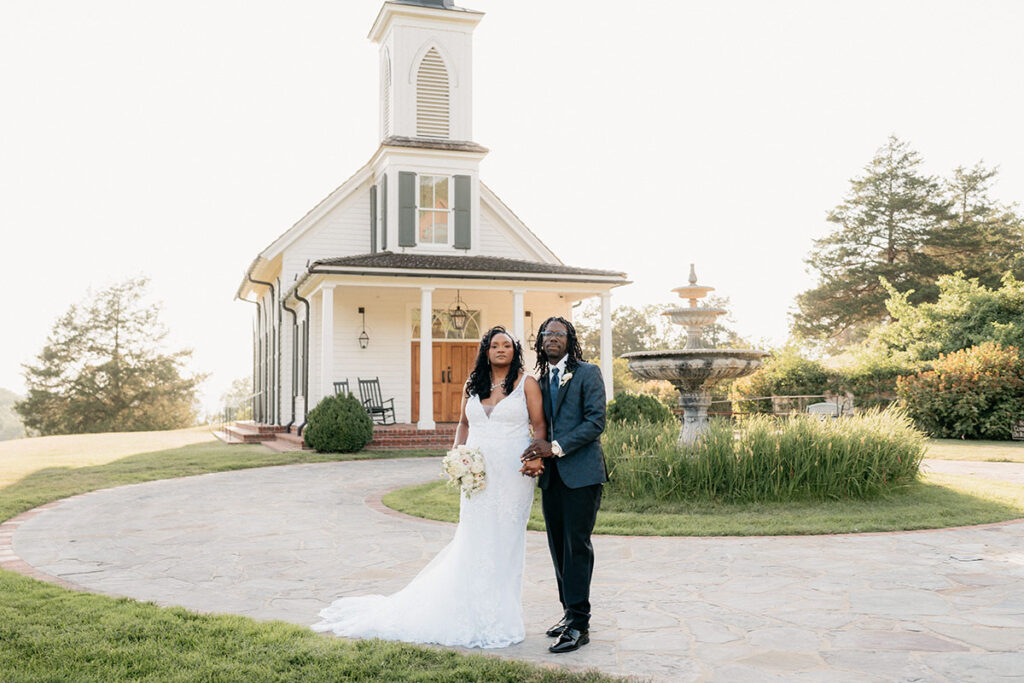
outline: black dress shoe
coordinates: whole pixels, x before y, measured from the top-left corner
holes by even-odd
[[[564,618],[556,624],[552,626],[545,632],[548,637],[556,638],[562,635],[567,627],[567,625]]]
[[[558,640],[555,644],[549,647],[549,651],[553,653],[562,653],[574,651],[578,649],[589,642],[589,635],[587,631],[581,631],[567,626],[563,632],[559,635]]]

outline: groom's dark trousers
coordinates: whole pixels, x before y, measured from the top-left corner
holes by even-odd
[[[561,458],[550,458],[545,461],[545,472],[541,475],[542,503],[550,552],[553,560],[559,595],[567,625],[581,631],[589,631],[590,610],[590,587],[594,566],[594,553],[590,538],[600,504],[603,483],[608,480],[599,438],[604,429],[606,401],[603,380],[598,366],[580,362],[569,380],[553,391],[546,376],[540,382],[549,429],[548,440],[557,440],[565,455]]]

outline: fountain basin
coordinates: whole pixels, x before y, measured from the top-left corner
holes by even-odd
[[[689,327],[696,326],[706,326],[714,323],[718,317],[727,313],[726,309],[714,308],[708,308],[679,307],[669,309],[662,314],[663,315],[670,318],[674,323]]]
[[[704,348],[701,329],[714,323],[717,317],[727,312],[720,307],[698,307],[698,301],[715,288],[698,285],[694,264],[690,265],[689,286],[675,288],[674,292],[689,300],[689,307],[672,307],[663,314],[686,328],[686,348],[678,350],[641,351],[624,354],[631,372],[645,380],[668,380],[679,391],[679,405],[682,415],[679,443],[683,445],[694,443],[709,426],[708,409],[711,404],[711,391],[715,383],[748,375],[756,371],[770,353],[758,350]]]
[[[632,352],[623,355],[628,361],[630,371],[642,378],[650,380],[667,380],[681,390],[694,391],[722,380],[737,378],[753,373],[770,354],[764,351],[747,349],[682,349]]]

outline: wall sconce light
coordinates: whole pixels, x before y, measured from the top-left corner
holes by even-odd
[[[358,312],[362,317],[362,331],[358,338],[358,342],[361,349],[365,349],[368,347],[369,337],[365,329],[365,307],[359,307]]]
[[[464,330],[468,320],[468,314],[466,310],[462,308],[462,302],[459,289],[457,295],[454,306],[449,308],[449,317],[453,328],[458,331]]]
[[[537,338],[534,330],[534,323],[533,316],[531,311],[525,311],[524,316],[530,318],[530,333],[527,339],[528,346],[532,348],[536,345]]]

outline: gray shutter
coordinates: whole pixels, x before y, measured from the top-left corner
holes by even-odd
[[[372,185],[370,189],[370,253],[377,253],[377,185]]]
[[[381,177],[380,186],[381,203],[380,207],[381,225],[381,238],[380,242],[382,251],[386,251],[388,247],[387,241],[388,219],[388,177],[386,174]]]
[[[457,175],[454,178],[454,247],[458,249],[470,249],[471,245],[471,176]]]
[[[399,172],[399,247],[416,247],[416,174],[412,172]]]

